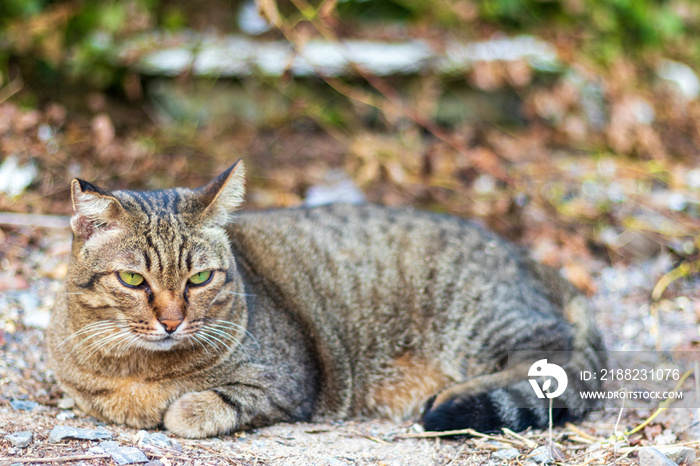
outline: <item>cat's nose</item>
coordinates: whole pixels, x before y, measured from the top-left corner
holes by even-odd
[[[169,334],[173,333],[182,322],[182,320],[159,320],[159,321],[164,328],[167,333]]]

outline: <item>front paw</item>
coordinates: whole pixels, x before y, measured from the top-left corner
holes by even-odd
[[[211,390],[187,393],[173,402],[167,410],[164,419],[164,424],[167,429],[181,437],[194,438],[201,438],[228,433],[236,429],[236,413],[232,412],[231,407],[224,402],[221,397]]]

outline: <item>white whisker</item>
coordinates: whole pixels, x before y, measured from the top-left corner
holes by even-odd
[[[224,339],[236,344],[233,353],[237,360],[240,364],[240,359],[238,358],[237,353],[238,348],[242,349],[246,356],[246,357],[250,363],[252,359],[248,351],[238,338],[233,335],[229,333],[225,332],[218,328],[214,328],[214,325],[208,324],[204,326],[202,331],[211,337],[216,339],[215,335],[217,335]],[[230,349],[232,349],[229,345],[225,345]],[[228,327],[220,327],[225,329]]]
[[[90,331],[107,327],[114,325],[116,324],[112,321],[99,321],[88,325],[84,327],[70,335],[57,345],[56,344],[56,348],[58,348],[73,338]]]
[[[221,336],[223,338],[230,341],[236,345],[234,351],[234,355],[239,362],[241,361],[237,356],[237,351],[239,348],[243,350],[243,352],[248,360],[249,363],[253,361],[247,349],[243,346],[239,340],[231,335],[221,331],[209,328],[207,330]]]
[[[216,351],[219,355],[222,355],[221,350],[221,349],[216,346],[212,340],[208,338],[208,335],[201,331],[197,334],[198,339],[199,338],[200,338]]]
[[[121,348],[117,357],[121,357],[124,353],[128,351],[131,346],[135,343],[139,341],[139,337],[133,334],[130,334],[127,339],[128,344],[127,344],[122,348]]]
[[[85,362],[90,359],[90,357],[98,351],[116,340],[117,340],[117,345],[121,339],[129,335],[129,330],[120,329],[117,333],[109,335],[90,345],[89,348],[94,348],[90,353],[83,357],[79,363],[81,365]],[[104,352],[103,358],[114,346],[113,344],[108,350]],[[103,359],[101,357],[100,361]]]
[[[141,339],[139,336],[134,334],[135,333],[130,333],[127,339],[128,343],[120,350],[118,355],[116,357],[120,357],[125,353],[130,350],[133,345],[138,343]],[[138,349],[138,346],[134,347]]]
[[[225,291],[225,290],[222,292],[229,294],[240,296],[256,296],[255,294],[237,293],[238,292]]]
[[[255,344],[260,351],[260,345],[256,338],[243,326],[239,324],[232,322],[220,319],[213,319],[210,321],[215,323],[206,322],[208,327],[225,328],[230,328],[243,331]]]
[[[104,328],[100,328],[98,332],[92,333],[87,336],[77,343],[69,353],[66,357],[66,359],[72,355],[76,350],[82,350],[82,345],[89,340],[100,335],[111,332],[118,329],[115,325]],[[88,350],[94,346],[98,342],[93,342],[93,343],[89,344],[86,349]],[[102,338],[107,338],[107,336]],[[101,341],[101,339],[97,341]]]
[[[215,334],[210,333],[203,329],[201,332],[202,334],[207,336],[224,346],[226,349],[230,349],[230,345],[226,343],[220,339],[215,336]]]
[[[205,344],[201,341],[200,341],[198,336],[196,335],[193,336],[194,341],[195,341],[200,344],[206,353],[208,357],[212,357],[211,356]]]
[[[103,359],[114,350],[119,352],[118,346],[123,345],[129,342],[131,337],[134,336],[130,333],[127,333],[125,336],[123,332],[119,333],[120,338],[116,339],[116,342],[112,345],[105,351],[104,351],[102,356],[99,360],[97,364],[100,364]]]

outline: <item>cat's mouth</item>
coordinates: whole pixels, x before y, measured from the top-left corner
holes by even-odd
[[[181,343],[181,340],[170,335],[166,335],[156,339],[142,339],[140,346],[147,349],[158,351],[166,351],[171,349],[177,345]]]

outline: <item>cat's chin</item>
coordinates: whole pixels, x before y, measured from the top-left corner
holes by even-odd
[[[154,341],[152,340],[143,340],[138,343],[140,347],[148,350],[157,351],[167,351],[179,345],[182,341],[172,338],[166,338]]]

